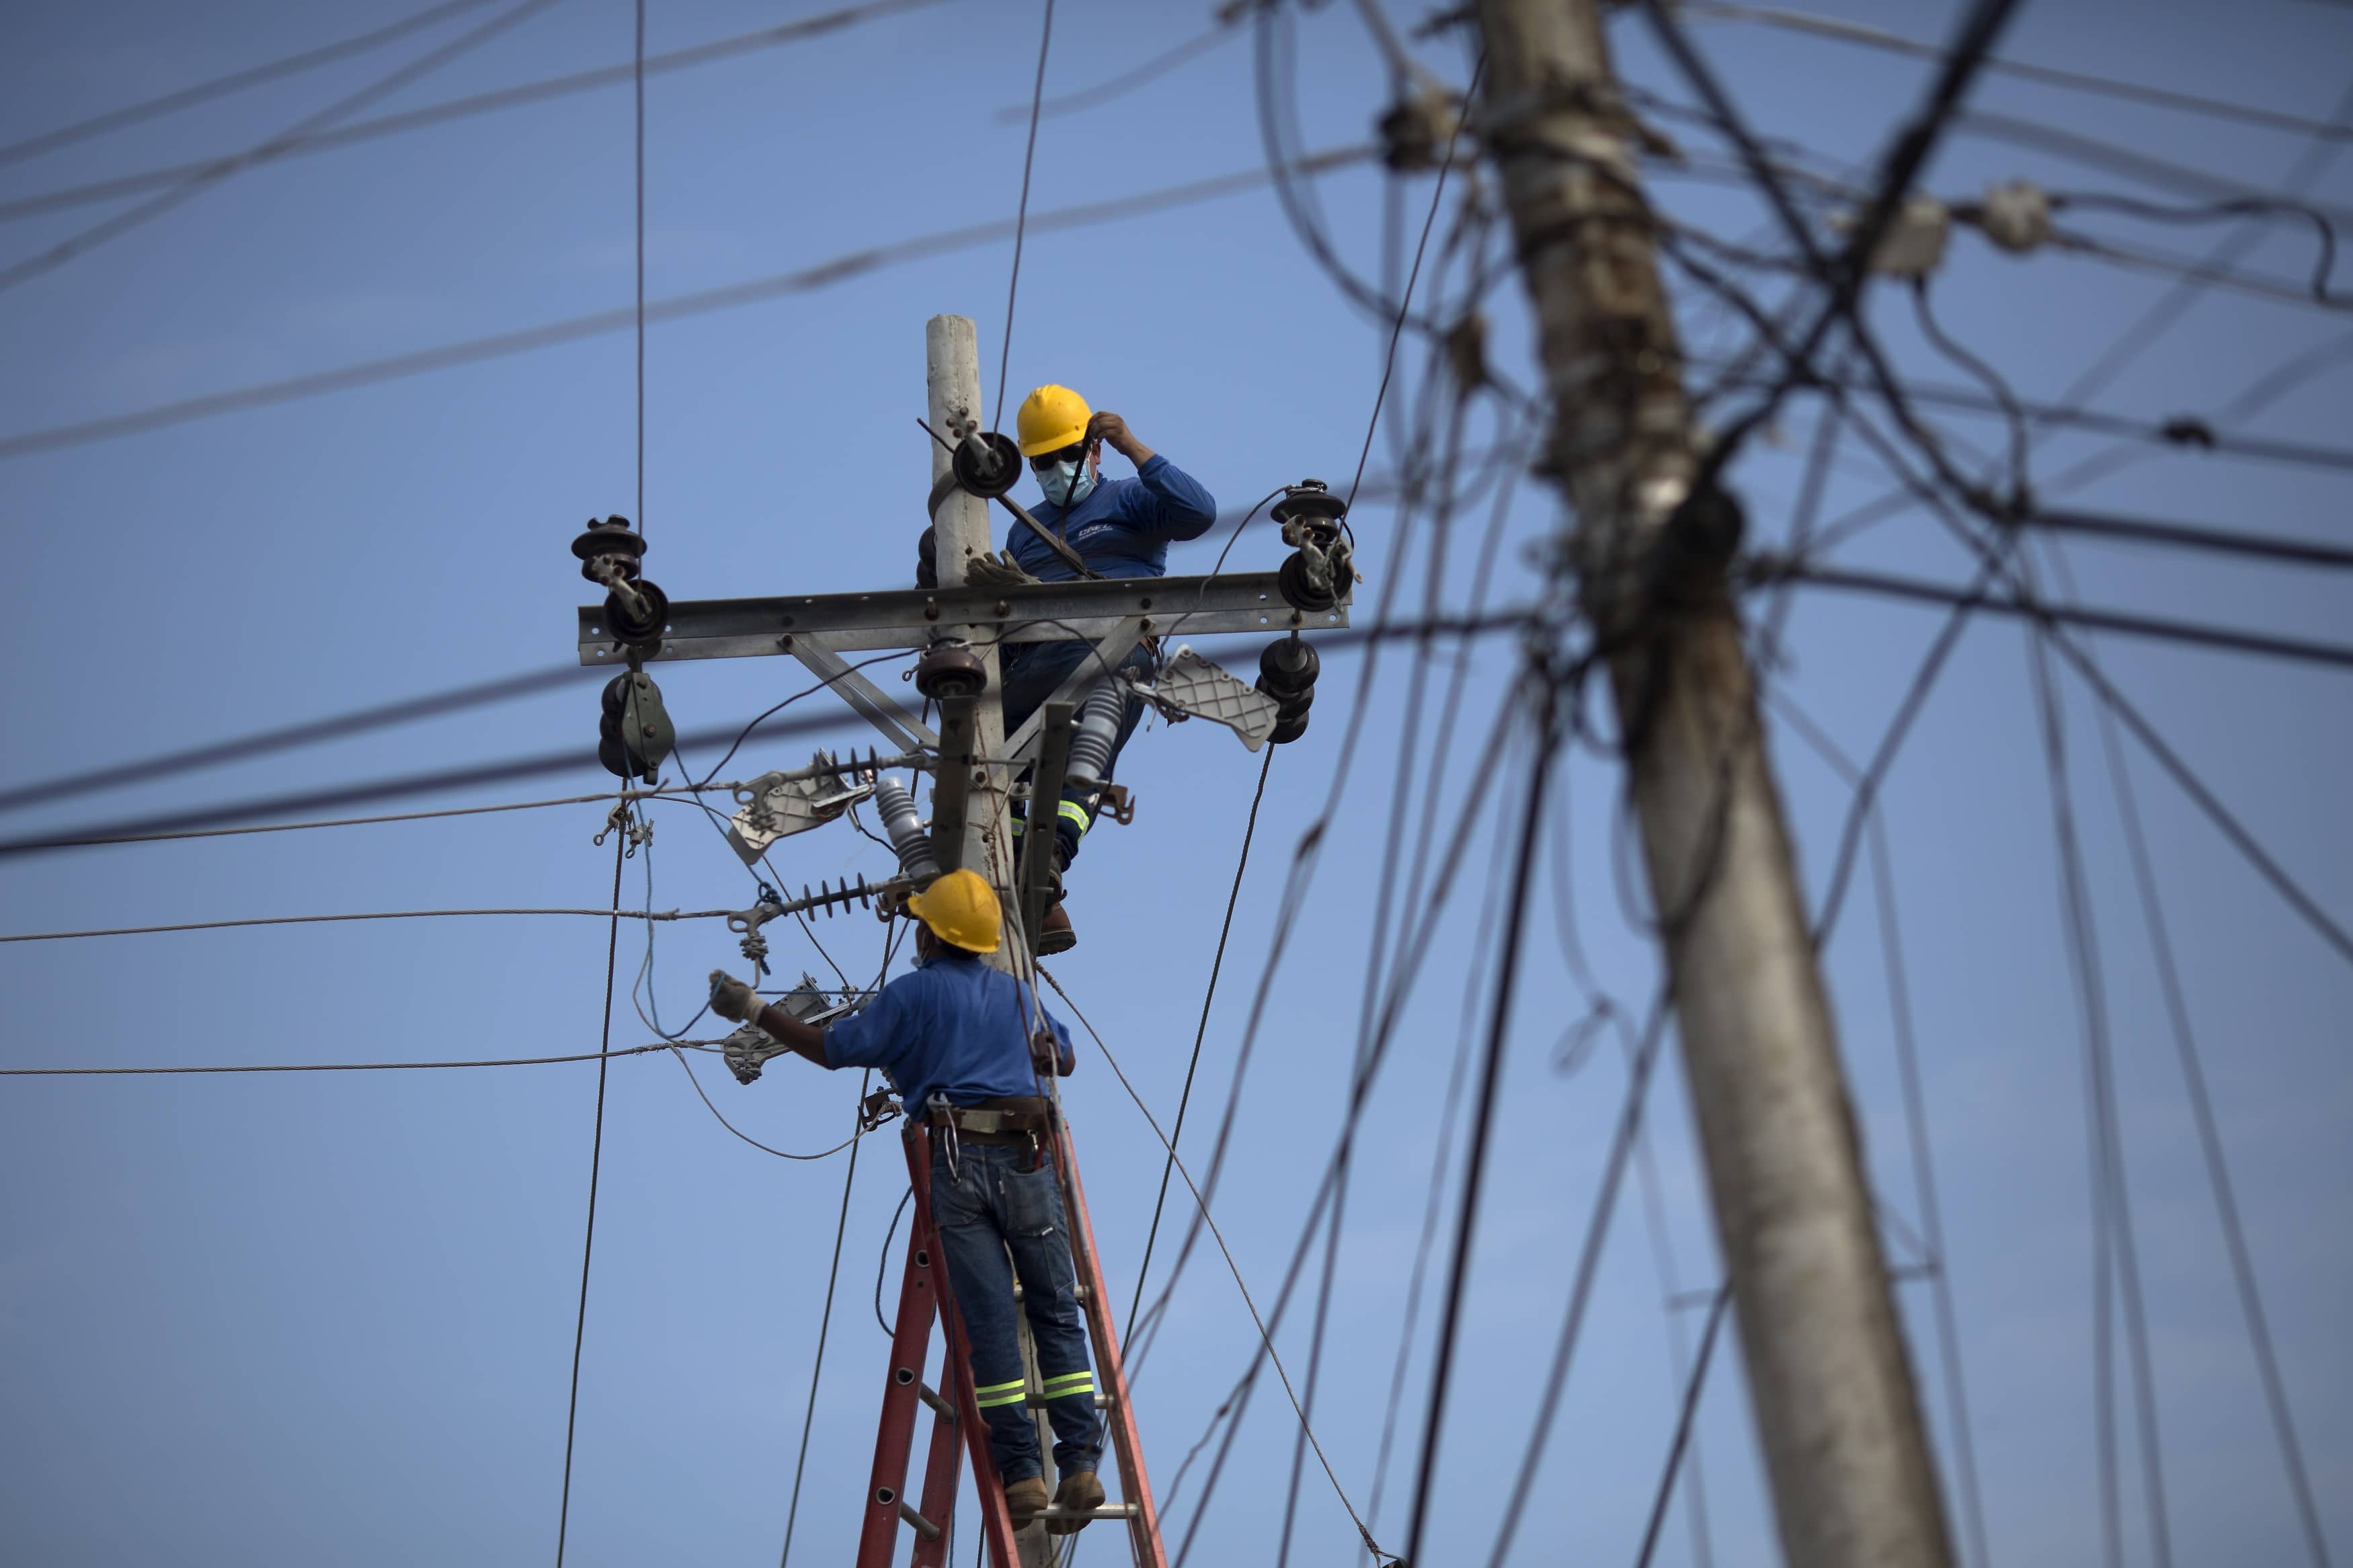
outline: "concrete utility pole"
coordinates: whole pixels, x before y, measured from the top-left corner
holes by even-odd
[[[1545,469],[1563,487],[1577,520],[1559,557],[1599,634],[1615,643],[1610,673],[1678,1021],[1784,1553],[1802,1568],[1949,1568],[1949,1536],[1862,1166],[1860,1146],[1724,567],[1734,542],[1725,510],[1704,496],[1681,511],[1698,465],[1676,347],[1597,0],[1479,0],[1487,85],[1474,123],[1502,177],[1539,331],[1540,355],[1556,414]]]
[[[987,427],[982,406],[975,322],[969,318],[944,313],[931,318],[926,326],[927,414],[932,428],[954,443]],[[961,864],[977,871],[996,887],[1010,929],[1020,921],[1008,805],[1008,777],[1002,768],[970,766]],[[933,514],[937,574],[942,588],[963,588],[972,559],[992,550],[989,501],[963,489],[950,488]],[[1003,748],[1003,708],[998,699],[999,660],[993,626],[943,627],[944,634],[973,639],[988,674],[987,699],[974,704],[970,757],[996,758]],[[931,447],[933,481],[938,488],[953,466],[950,450],[934,441]],[[1003,943],[987,962],[1011,973],[1018,939]],[[944,724],[943,742],[955,740]]]

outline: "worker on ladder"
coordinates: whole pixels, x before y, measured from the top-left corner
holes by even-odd
[[[1120,414],[1092,411],[1080,393],[1050,384],[1032,390],[1017,413],[1017,441],[1045,496],[1032,513],[1079,564],[1025,526],[1010,530],[1005,556],[976,562],[970,573],[975,582],[1073,581],[1087,574],[1099,578],[1147,578],[1166,575],[1167,544],[1199,538],[1216,520],[1217,502],[1200,483],[1136,438]],[[1083,639],[1010,644],[1004,650],[1000,673],[1005,728],[1014,731],[1088,659],[1093,646]],[[1067,787],[1056,807],[1054,877],[1036,946],[1041,956],[1075,946],[1076,935],[1062,903],[1062,873],[1074,857],[1101,805],[1097,789]],[[1101,475],[1101,448],[1106,443],[1135,466],[1136,479],[1105,479]],[[1156,652],[1149,640],[1129,654],[1122,664],[1147,680],[1157,668]],[[1142,717],[1142,700],[1127,700],[1112,753],[1113,763]],[[932,572],[932,534],[925,533],[918,581]],[[1025,831],[1024,803],[1017,801],[1014,831]]]
[[[972,1355],[969,1371],[1014,1528],[1023,1528],[1049,1503],[1017,1332],[1016,1312],[1027,1308],[1061,1479],[1053,1506],[1077,1515],[1049,1520],[1051,1533],[1075,1532],[1105,1498],[1096,1474],[1103,1443],[1088,1339],[1052,1153],[1052,1104],[1038,1093],[1039,1072],[1066,1076],[1076,1064],[1067,1027],[1036,1003],[1033,988],[980,961],[1002,943],[1002,913],[996,891],[973,870],[957,868],[906,900],[917,920],[916,969],[889,983],[861,1011],[821,1029],[800,1023],[723,971],[712,972],[712,1008],[723,1017],[754,1024],[792,1051],[827,1068],[881,1068],[898,1089],[911,1123],[930,1127],[934,1147],[930,1203]]]

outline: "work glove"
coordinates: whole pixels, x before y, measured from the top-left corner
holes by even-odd
[[[1008,552],[985,552],[973,559],[967,570],[966,580],[971,585],[997,588],[1031,584],[1039,581],[1017,563]]]
[[[711,972],[710,1005],[712,1011],[720,1016],[739,1023],[754,1021],[765,1005],[752,986],[720,970]]]

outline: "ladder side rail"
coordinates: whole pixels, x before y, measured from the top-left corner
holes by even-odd
[[[944,1396],[950,1398],[959,1415],[955,1424],[965,1442],[979,1501],[983,1536],[992,1568],[1018,1568],[1019,1557],[1001,1481],[995,1465],[988,1426],[978,1407],[973,1386],[969,1347],[959,1309],[955,1307],[944,1256],[938,1244],[931,1206],[931,1150],[929,1130],[919,1124],[910,1127],[906,1141],[914,1199],[914,1223],[931,1242],[929,1269],[946,1334]]]
[[[1067,1119],[1057,1116],[1056,1159],[1065,1187],[1074,1267],[1085,1294],[1084,1306],[1095,1345],[1099,1385],[1107,1396],[1106,1426],[1120,1469],[1123,1500],[1134,1510],[1127,1523],[1135,1568],[1167,1568],[1167,1561],[1124,1370]]]
[[[910,1231],[902,1289],[870,1482],[864,1497],[856,1568],[891,1568],[902,1523],[900,1509],[933,1321],[941,1304],[932,1269],[937,1248],[926,1215],[922,1209]]]

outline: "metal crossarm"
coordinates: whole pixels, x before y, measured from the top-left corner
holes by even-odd
[[[645,652],[649,662],[796,654],[801,640],[816,634],[834,652],[923,647],[951,626],[1008,643],[1098,639],[1113,632],[1126,616],[1142,616],[1142,636],[1331,630],[1349,626],[1348,600],[1320,613],[1298,610],[1283,599],[1275,573],[1043,583],[1005,587],[965,586],[830,595],[674,601],[668,605],[659,648]],[[601,605],[578,609],[578,655],[584,666],[624,663],[628,655]]]

